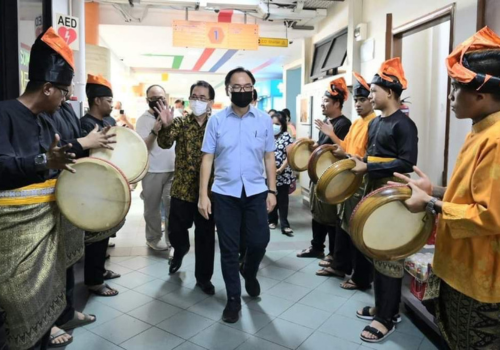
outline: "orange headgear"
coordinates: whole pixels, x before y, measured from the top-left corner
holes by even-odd
[[[51,26],[37,38],[31,49],[29,68],[29,80],[33,81],[48,82],[67,86],[71,85],[74,74],[74,63],[73,52],[66,43],[55,31]]]
[[[446,64],[449,76],[458,82],[463,84],[467,84],[479,91],[484,92],[494,90],[499,91],[500,87],[500,77],[494,77],[488,74],[477,73],[472,71],[469,66],[465,56],[467,53],[478,52],[488,50],[500,50],[500,37],[490,29],[485,27],[458,46],[446,59]]]
[[[88,74],[88,77],[86,87],[86,93],[88,98],[103,97],[113,97],[112,88],[110,82],[100,75],[94,75]]]
[[[348,92],[347,85],[344,78],[342,77],[332,81],[329,83],[327,91],[325,92],[325,96],[332,98],[337,98],[346,101],[348,97]]]
[[[401,58],[397,57],[388,60],[383,63],[374,77],[371,84],[383,86],[395,91],[400,95],[402,91],[407,89],[407,82],[401,62]]]
[[[363,77],[359,74],[357,72],[353,72],[353,76],[355,77],[355,81],[353,83],[353,94],[356,98],[356,96],[361,96],[368,97],[370,93],[370,87]]]

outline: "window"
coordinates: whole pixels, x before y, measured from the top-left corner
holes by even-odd
[[[347,29],[345,29],[340,32],[316,44],[315,47],[312,68],[310,77],[314,80],[329,75],[335,75],[337,72],[337,68],[343,65],[347,55],[347,42],[348,36]]]

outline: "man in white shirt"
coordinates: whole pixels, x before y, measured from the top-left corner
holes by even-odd
[[[174,174],[175,154],[174,148],[170,149],[163,149],[158,146],[157,141],[158,133],[162,126],[162,123],[153,108],[157,106],[158,101],[166,101],[166,93],[162,86],[156,85],[152,85],[146,92],[148,104],[150,108],[138,119],[136,126],[136,130],[146,143],[149,151],[150,161],[149,171],[142,181],[143,190],[141,196],[144,202],[144,216],[146,223],[146,244],[151,248],[155,250],[167,250],[169,247],[167,224],[166,226],[165,241],[162,240],[163,235],[161,227],[162,220],[161,215],[161,203],[163,203],[167,218],[170,207],[170,192]]]

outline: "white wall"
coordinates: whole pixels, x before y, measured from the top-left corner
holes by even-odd
[[[447,84],[448,78],[446,69],[443,63],[448,54],[450,21],[409,36],[403,39],[403,66],[412,68],[406,70],[406,76],[409,82],[408,89],[403,93],[402,98],[410,96],[410,116],[417,126],[419,135],[418,154],[418,165],[431,179],[435,184],[442,185],[442,175],[444,168],[444,141],[446,122]]]

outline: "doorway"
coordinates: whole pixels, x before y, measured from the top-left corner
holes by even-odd
[[[419,135],[418,166],[424,173],[428,174],[432,182],[442,186],[447,186],[448,173],[449,132],[450,124],[450,103],[448,99],[451,83],[444,63],[446,58],[453,49],[453,30],[455,3],[443,8],[398,27],[392,29],[392,15],[388,15],[387,24],[391,31],[391,35],[386,35],[386,52],[387,58],[400,57],[408,80],[408,89],[403,92],[402,98],[409,97],[410,116],[417,126]]]

